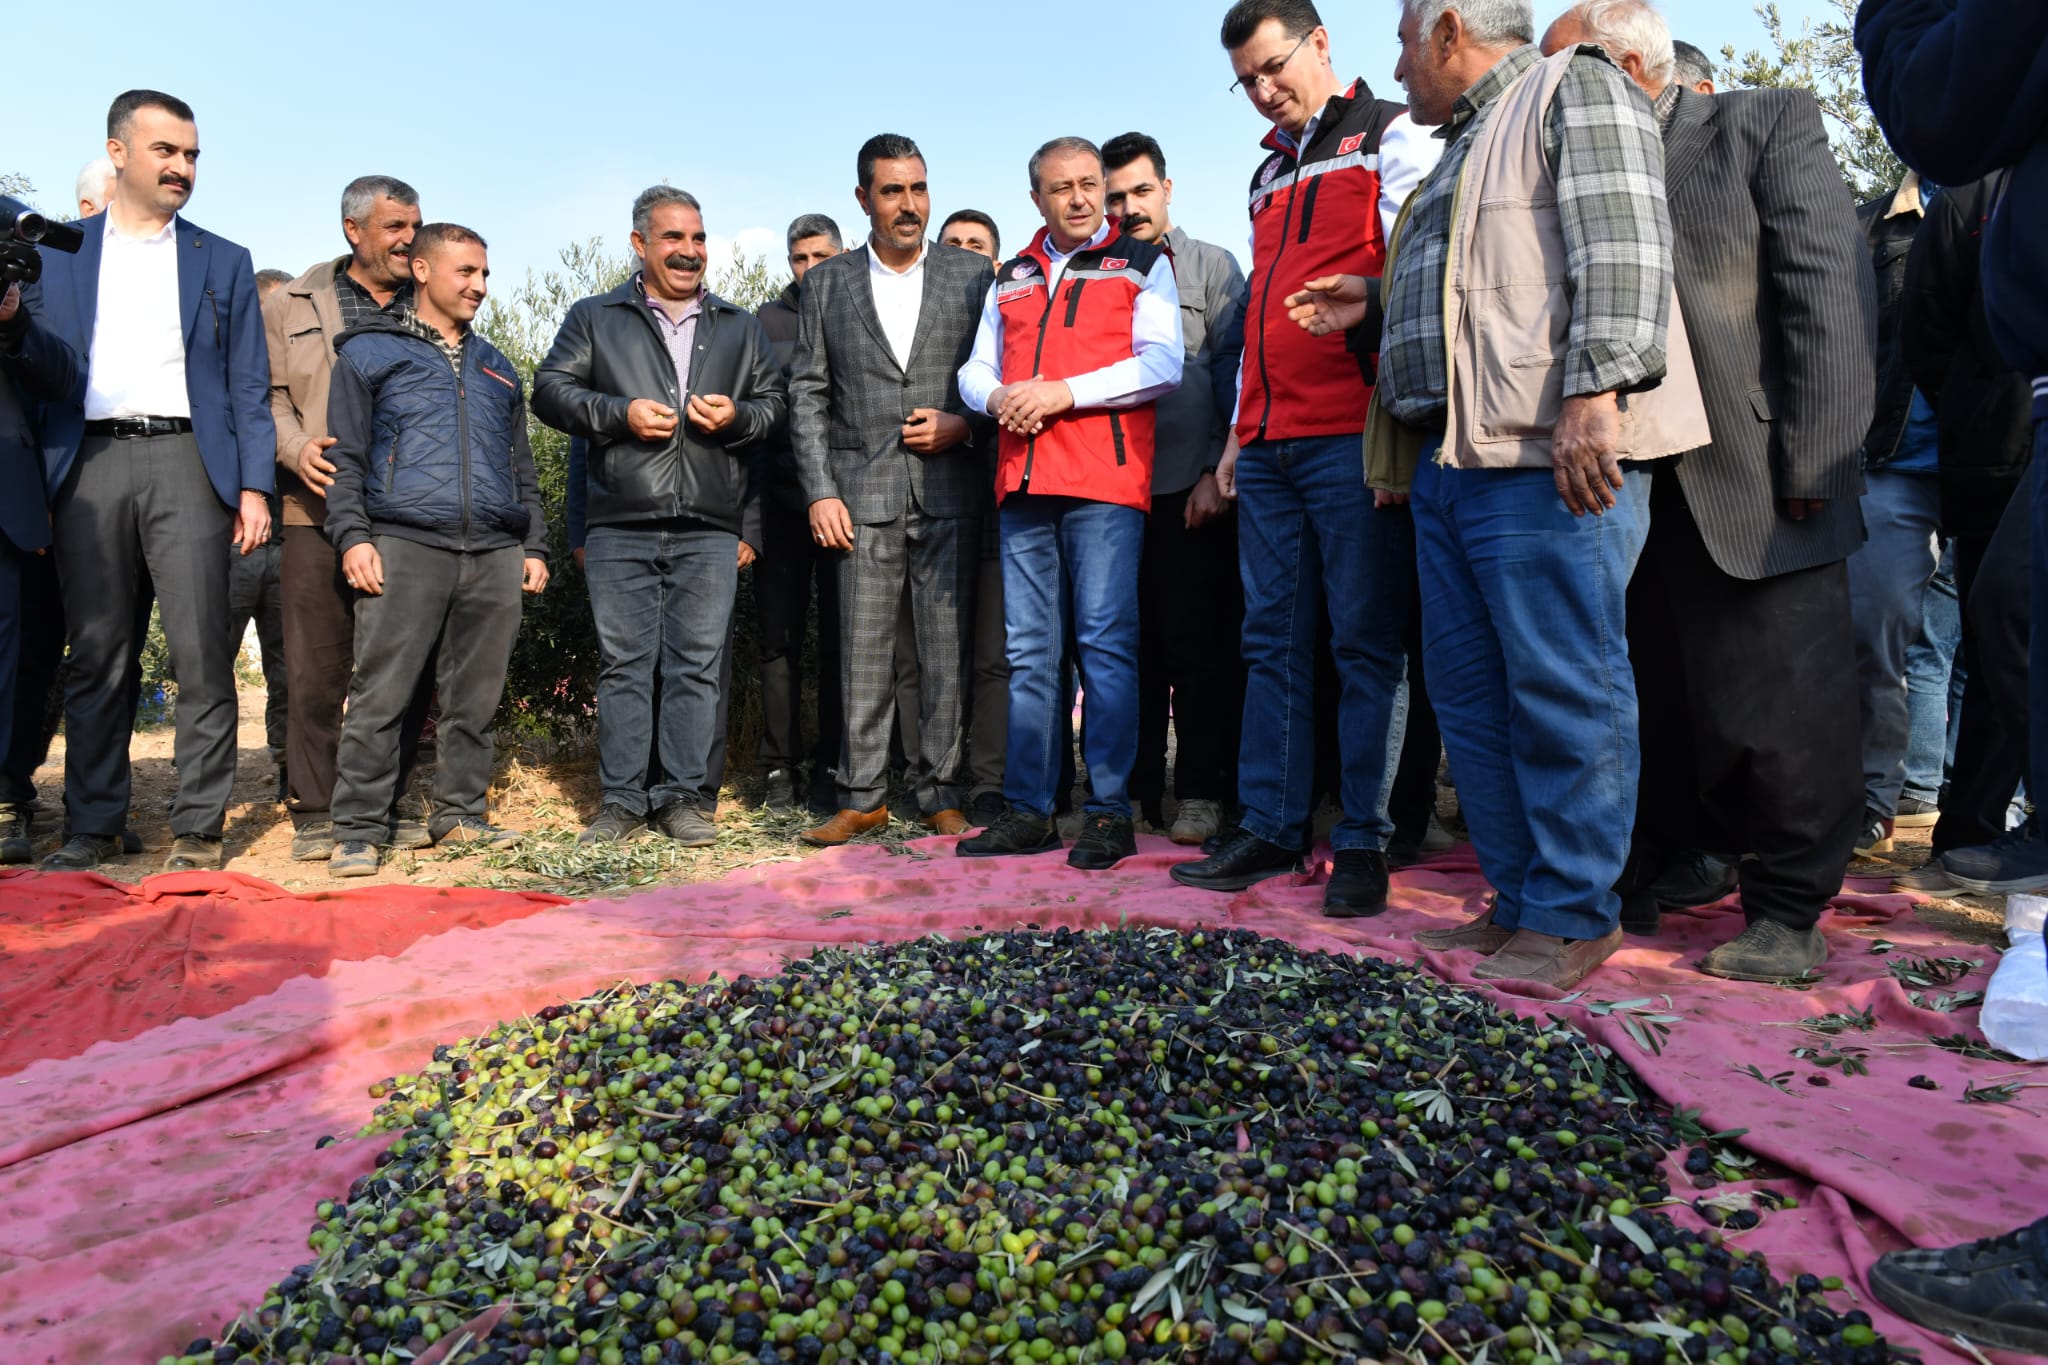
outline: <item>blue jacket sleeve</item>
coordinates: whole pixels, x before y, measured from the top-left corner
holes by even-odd
[[[1863,0],[1856,19],[1855,43],[1864,60],[1865,88],[1879,123],[1903,161],[1941,185],[1963,185],[2018,162],[2048,133],[2048,5],[2000,0]]]
[[[40,302],[39,288],[25,285],[17,313],[9,324],[0,324],[0,362],[23,391],[42,402],[83,404],[86,372],[73,348],[57,334],[39,324],[35,311]]]
[[[338,553],[344,554],[357,545],[371,542],[371,522],[366,499],[366,486],[369,474],[369,452],[373,435],[373,394],[360,372],[344,356],[336,358],[331,375],[328,414],[328,433],[337,443],[327,451],[327,458],[337,467],[326,495],[325,531]]]
[[[566,490],[566,523],[567,545],[570,551],[584,548],[586,541],[588,441],[580,436],[570,436],[567,457]]]
[[[270,406],[270,359],[254,276],[253,262],[245,248],[232,269],[234,283],[230,299],[230,343],[228,392],[243,489],[270,495],[275,491],[277,444],[276,429]]]

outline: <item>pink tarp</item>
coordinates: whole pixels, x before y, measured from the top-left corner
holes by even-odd
[[[1376,921],[1323,921],[1317,886],[1270,883],[1232,899],[1178,888],[1164,873],[1187,853],[1155,840],[1114,874],[1078,875],[1056,858],[964,863],[937,839],[904,856],[859,848],[622,901],[565,905],[493,927],[444,931],[388,958],[338,963],[209,1019],[183,1019],[66,1059],[38,1061],[7,1081],[0,1134],[0,1360],[62,1364],[153,1359],[211,1332],[303,1259],[312,1206],[370,1167],[381,1142],[350,1139],[370,1112],[365,1086],[423,1063],[432,1047],[526,1010],[626,980],[768,972],[811,947],[1020,925],[1227,924],[1287,938],[1307,948],[1413,957],[1412,933],[1474,912],[1485,889],[1463,853],[1397,876],[1394,910]],[[1666,1102],[1699,1110],[1708,1129],[1749,1128],[1745,1145],[1796,1174],[1777,1186],[1800,1201],[1736,1241],[1769,1254],[1778,1273],[1841,1274],[1888,1334],[1935,1363],[1965,1356],[1880,1312],[1860,1291],[1862,1269],[1877,1252],[1909,1242],[1932,1246],[2006,1229],[2048,1210],[2048,1132],[2029,1091],[2009,1105],[1964,1105],[1965,1084],[2010,1077],[2014,1067],[1960,1058],[1928,1044],[1929,1034],[1974,1033],[1974,1014],[1940,1015],[1913,1008],[1869,945],[1876,925],[1906,954],[1996,958],[1989,950],[1951,948],[1909,918],[1904,897],[1845,894],[1829,923],[1833,956],[1820,987],[1805,993],[1708,981],[1688,965],[1740,925],[1727,907],[1670,919],[1662,937],[1619,953],[1573,1004],[1508,998],[1514,1009],[1565,1015],[1623,1055]],[[1805,1016],[1870,1008],[1879,1027],[1835,1041],[1869,1048],[1870,1073],[1807,1085],[1815,1067],[1788,1054],[1812,1039],[1786,1024]],[[1595,1004],[1669,994],[1677,1016],[1661,1056],[1647,1055]],[[1474,958],[1464,953],[1427,964],[1449,980],[1467,980]],[[1767,1075],[1794,1071],[1788,1095],[1742,1073],[1751,1064]],[[1942,1087],[1930,1093],[1906,1085],[1923,1073]],[[1983,970],[1946,989],[1982,989]]]

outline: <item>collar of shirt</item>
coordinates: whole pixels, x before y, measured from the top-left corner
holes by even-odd
[[[1050,260],[1056,265],[1063,263],[1066,259],[1081,251],[1091,249],[1100,245],[1108,239],[1111,229],[1111,222],[1106,218],[1090,239],[1069,251],[1062,251],[1056,244],[1052,233],[1049,229],[1043,240],[1043,248]]]
[[[1667,128],[1674,113],[1683,87],[1674,79],[1667,84],[1652,103],[1653,113],[1661,129]]]
[[[117,231],[114,222],[114,216],[110,209],[105,215],[104,236],[107,241],[137,246],[151,246],[160,245],[172,239],[175,234],[176,220],[175,216],[160,229],[145,236],[131,236]]]
[[[1479,80],[1458,97],[1451,117],[1434,135],[1447,140],[1457,137],[1485,109],[1498,98],[1523,74],[1541,60],[1541,50],[1532,44],[1518,48],[1505,56]]]
[[[705,292],[701,287],[679,315],[671,314],[662,301],[649,293],[645,288],[644,273],[636,273],[634,277],[635,288],[651,311],[672,327],[679,327],[701,314]]]
[[[1908,171],[1884,216],[1888,220],[1907,214],[1924,216],[1926,203],[1922,180],[1917,172]]]
[[[926,243],[920,242],[918,255],[912,264],[900,270],[894,269],[884,263],[871,238],[869,244],[870,269],[872,274],[900,279],[913,275],[922,273],[929,254]]]
[[[1189,239],[1183,230],[1176,226],[1169,229],[1161,238],[1159,244],[1170,259],[1174,259],[1188,248]]]

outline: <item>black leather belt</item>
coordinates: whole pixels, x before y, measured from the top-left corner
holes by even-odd
[[[145,417],[112,418],[85,422],[85,431],[90,434],[111,436],[116,439],[135,439],[189,433],[194,429],[190,418]]]

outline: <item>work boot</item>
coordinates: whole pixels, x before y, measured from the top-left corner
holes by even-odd
[[[1176,882],[1200,889],[1223,892],[1237,892],[1270,878],[1303,873],[1303,863],[1299,853],[1265,841],[1240,828],[1235,833],[1236,837],[1203,860],[1173,866],[1170,874]]]
[[[1063,846],[1055,821],[1011,807],[981,834],[962,840],[955,848],[959,857],[972,858],[1030,855],[1060,850]]]
[[[1566,992],[1575,988],[1621,946],[1624,934],[1619,927],[1594,940],[1572,940],[1519,928],[1511,939],[1473,970],[1475,980],[1532,982]]]
[[[763,807],[771,813],[782,814],[796,809],[795,774],[788,769],[776,769],[769,772],[765,778]]]
[[[174,838],[172,848],[163,866],[164,872],[178,872],[219,869],[224,863],[223,844],[221,838],[197,835],[182,835]]]
[[[32,810],[27,805],[11,804],[0,804],[0,866],[22,865],[32,861]]]
[[[1170,833],[1171,841],[1178,845],[1199,847],[1208,839],[1217,834],[1222,826],[1222,813],[1220,803],[1210,800],[1192,799],[1180,802]]]
[[[1516,932],[1493,924],[1493,910],[1490,905],[1486,912],[1474,920],[1452,928],[1423,931],[1414,936],[1417,944],[1427,950],[1440,952],[1473,950],[1487,956],[1497,952],[1511,940]]]
[[[291,846],[291,859],[295,862],[321,862],[330,860],[336,845],[332,822],[327,820],[310,822],[294,831]]]
[[[337,843],[328,862],[329,876],[337,878],[354,878],[374,875],[379,870],[380,856],[377,847],[368,841],[353,840]]]
[[[1335,851],[1331,876],[1326,886],[1323,913],[1329,918],[1360,918],[1378,916],[1387,908],[1390,880],[1389,862],[1385,854],[1371,849],[1348,849]]]
[[[648,831],[649,823],[645,817],[631,813],[621,805],[610,802],[603,804],[598,815],[578,836],[576,842],[580,848],[602,843],[622,843]]]
[[[889,821],[888,808],[884,805],[867,812],[844,808],[823,824],[806,831],[799,836],[802,841],[815,847],[827,848],[841,846],[860,836],[886,827]]]
[[[1083,828],[1069,853],[1068,862],[1071,867],[1085,871],[1106,871],[1137,852],[1134,826],[1130,817],[1103,812],[1091,812],[1086,817]]]
[[[1823,935],[1817,927],[1803,933],[1771,920],[1760,919],[1750,923],[1740,935],[1710,952],[1699,966],[1702,973],[1726,979],[1765,983],[1798,980],[1827,961],[1828,952]]]
[[[1963,1337],[1980,1347],[2037,1355],[2048,1354],[2048,1218],[2009,1233],[1951,1248],[1892,1252],[1878,1258],[1868,1273],[1869,1287],[1877,1299],[1910,1322],[1936,1333]]]
[[[690,848],[709,847],[717,842],[717,833],[712,821],[696,806],[686,801],[676,801],[665,807],[655,815],[650,823],[656,832],[683,847]]]

